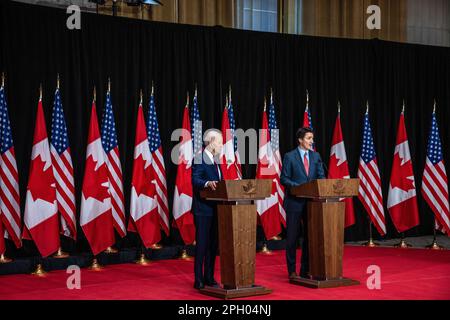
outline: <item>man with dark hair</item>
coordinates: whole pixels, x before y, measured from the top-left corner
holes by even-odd
[[[303,238],[300,277],[309,278],[309,264],[308,232],[306,199],[298,198],[291,195],[289,188],[297,186],[306,183],[312,180],[325,178],[323,164],[319,153],[313,151],[314,135],[312,128],[304,127],[297,131],[296,136],[298,147],[288,153],[284,156],[280,180],[287,190],[284,202],[287,220],[286,222],[287,230],[286,257],[289,278],[297,277],[296,268],[296,245],[302,221],[303,227]]]

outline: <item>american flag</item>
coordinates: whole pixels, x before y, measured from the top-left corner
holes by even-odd
[[[22,226],[21,222],[18,174],[11,128],[9,118],[4,87],[3,84],[0,88],[0,151],[0,200],[0,223],[5,231],[5,235],[0,235],[2,237],[10,238],[15,244],[17,248],[21,247],[21,230]]]
[[[103,148],[107,156],[107,161],[108,174],[110,182],[109,190],[111,198],[113,221],[114,227],[121,237],[126,236],[124,205],[124,199],[122,181],[122,172],[117,139],[114,116],[113,113],[110,90],[108,89],[106,97],[106,105],[102,116],[101,131],[101,140]]]
[[[427,148],[426,164],[423,175],[422,186],[422,195],[434,213],[436,221],[436,229],[440,230],[450,235],[450,214],[449,205],[448,180],[444,164],[443,157],[442,146],[439,135],[439,131],[435,112],[433,111],[431,124],[431,128]]]
[[[364,118],[364,123],[362,147],[358,171],[358,177],[360,181],[358,196],[373,223],[381,236],[386,234],[386,228],[381,185],[381,180],[378,167],[376,153],[370,124],[368,111],[366,111]]]
[[[56,193],[58,210],[61,215],[60,221],[61,227],[61,233],[76,240],[75,193],[73,168],[66,123],[62,106],[60,90],[56,88],[52,117],[51,138],[51,152],[53,168],[56,184]]]
[[[193,146],[194,156],[202,152],[202,128],[199,111],[198,104],[197,90],[195,90],[195,94],[193,100],[193,107],[191,110],[191,123],[193,142]]]
[[[277,191],[279,204],[279,208],[282,219],[284,226],[286,222],[286,215],[285,211],[283,207],[284,195],[284,189],[280,182],[280,178],[282,166],[282,161],[279,148],[279,130],[277,126],[275,114],[275,108],[273,100],[273,95],[271,94],[270,104],[268,112],[269,118],[268,124],[271,142],[271,145],[274,157],[277,176],[275,180]]]
[[[161,227],[168,237],[169,233],[169,214],[167,193],[166,174],[161,141],[159,129],[156,112],[153,90],[150,99],[149,110],[147,122],[147,133],[151,156],[152,157],[151,164],[152,176],[156,179],[152,182],[155,183],[157,196],[158,210]]]
[[[232,102],[231,91],[230,89],[229,95],[228,114],[230,130],[233,137],[233,144],[235,155],[235,163],[238,169],[238,173],[241,178],[242,175],[242,171],[240,158],[238,148],[238,143],[237,138],[235,135],[236,123],[235,123],[233,106]]]

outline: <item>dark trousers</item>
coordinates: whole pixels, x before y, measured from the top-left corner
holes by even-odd
[[[297,241],[301,228],[303,228],[303,233],[302,252],[301,259],[300,276],[306,276],[309,271],[309,259],[308,236],[308,229],[306,203],[303,210],[299,212],[291,212],[287,211],[286,214],[287,239],[286,242],[286,256],[288,273],[296,272],[296,249]]]
[[[218,244],[218,230],[217,215],[209,216],[201,216],[195,215],[196,235],[195,260],[194,264],[195,282],[204,282],[208,283],[214,281],[214,270]]]

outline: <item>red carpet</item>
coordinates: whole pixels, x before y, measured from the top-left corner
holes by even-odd
[[[284,251],[275,251],[273,255],[267,256],[258,254],[256,265],[256,283],[273,289],[273,294],[257,297],[252,299],[292,300],[341,299],[450,299],[450,251],[433,251],[421,249],[370,248],[346,246],[344,260],[344,276],[362,282],[359,286],[324,289],[312,289],[288,284]],[[100,272],[95,272],[83,268],[81,272],[81,290],[67,290],[66,285],[68,275],[63,270],[51,272],[44,278],[27,275],[18,275],[0,276],[0,300],[25,299],[149,299],[162,300],[183,300],[214,299],[200,294],[193,287],[193,262],[174,260],[154,261],[150,266],[141,266],[132,264],[110,265]],[[378,265],[381,269],[381,290],[369,290],[366,285],[368,276],[366,268],[371,265]],[[217,267],[217,279],[220,273]]]

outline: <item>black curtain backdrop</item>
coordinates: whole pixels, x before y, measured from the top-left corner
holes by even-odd
[[[21,206],[23,212],[38,97],[39,83],[44,85],[43,103],[49,132],[57,72],[61,78],[62,100],[67,122],[75,174],[77,205],[79,209],[93,86],[97,86],[97,111],[100,118],[104,105],[108,76],[112,82],[112,99],[116,122],[123,173],[127,216],[129,211],[129,195],[133,158],[136,114],[139,98],[139,89],[143,88],[146,113],[152,80],[154,81],[158,117],[166,164],[170,208],[172,204],[176,167],[170,160],[170,152],[177,142],[171,142],[171,132],[181,125],[187,90],[192,92],[198,83],[198,99],[203,128],[220,127],[224,98],[228,85],[232,86],[237,128],[260,128],[263,98],[273,86],[282,153],[293,148],[295,131],[301,125],[305,106],[305,90],[309,90],[312,119],[316,134],[317,149],[328,164],[332,133],[337,112],[337,99],[341,102],[341,119],[351,176],[356,177],[359,159],[363,116],[369,100],[371,121],[381,174],[384,200],[386,205],[389,180],[398,121],[404,98],[406,102],[406,123],[415,174],[421,225],[406,232],[406,236],[429,235],[433,230],[433,216],[420,194],[421,178],[425,162],[426,146],[434,97],[437,102],[437,113],[447,168],[450,161],[450,128],[450,48],[393,43],[376,40],[349,40],[254,32],[213,27],[204,27],[151,22],[85,13],[81,13],[81,30],[70,30],[65,27],[68,16],[64,10],[7,2],[0,3],[0,69],[7,74],[6,90],[20,178]],[[359,200],[355,198],[356,224],[346,230],[346,240],[368,239],[368,219]],[[398,237],[385,207],[388,237]],[[165,242],[181,244],[177,231],[173,230]],[[255,177],[255,165],[245,165],[244,177]],[[84,236],[79,228],[79,249],[85,249]],[[122,244],[126,246],[136,244],[129,235]]]

